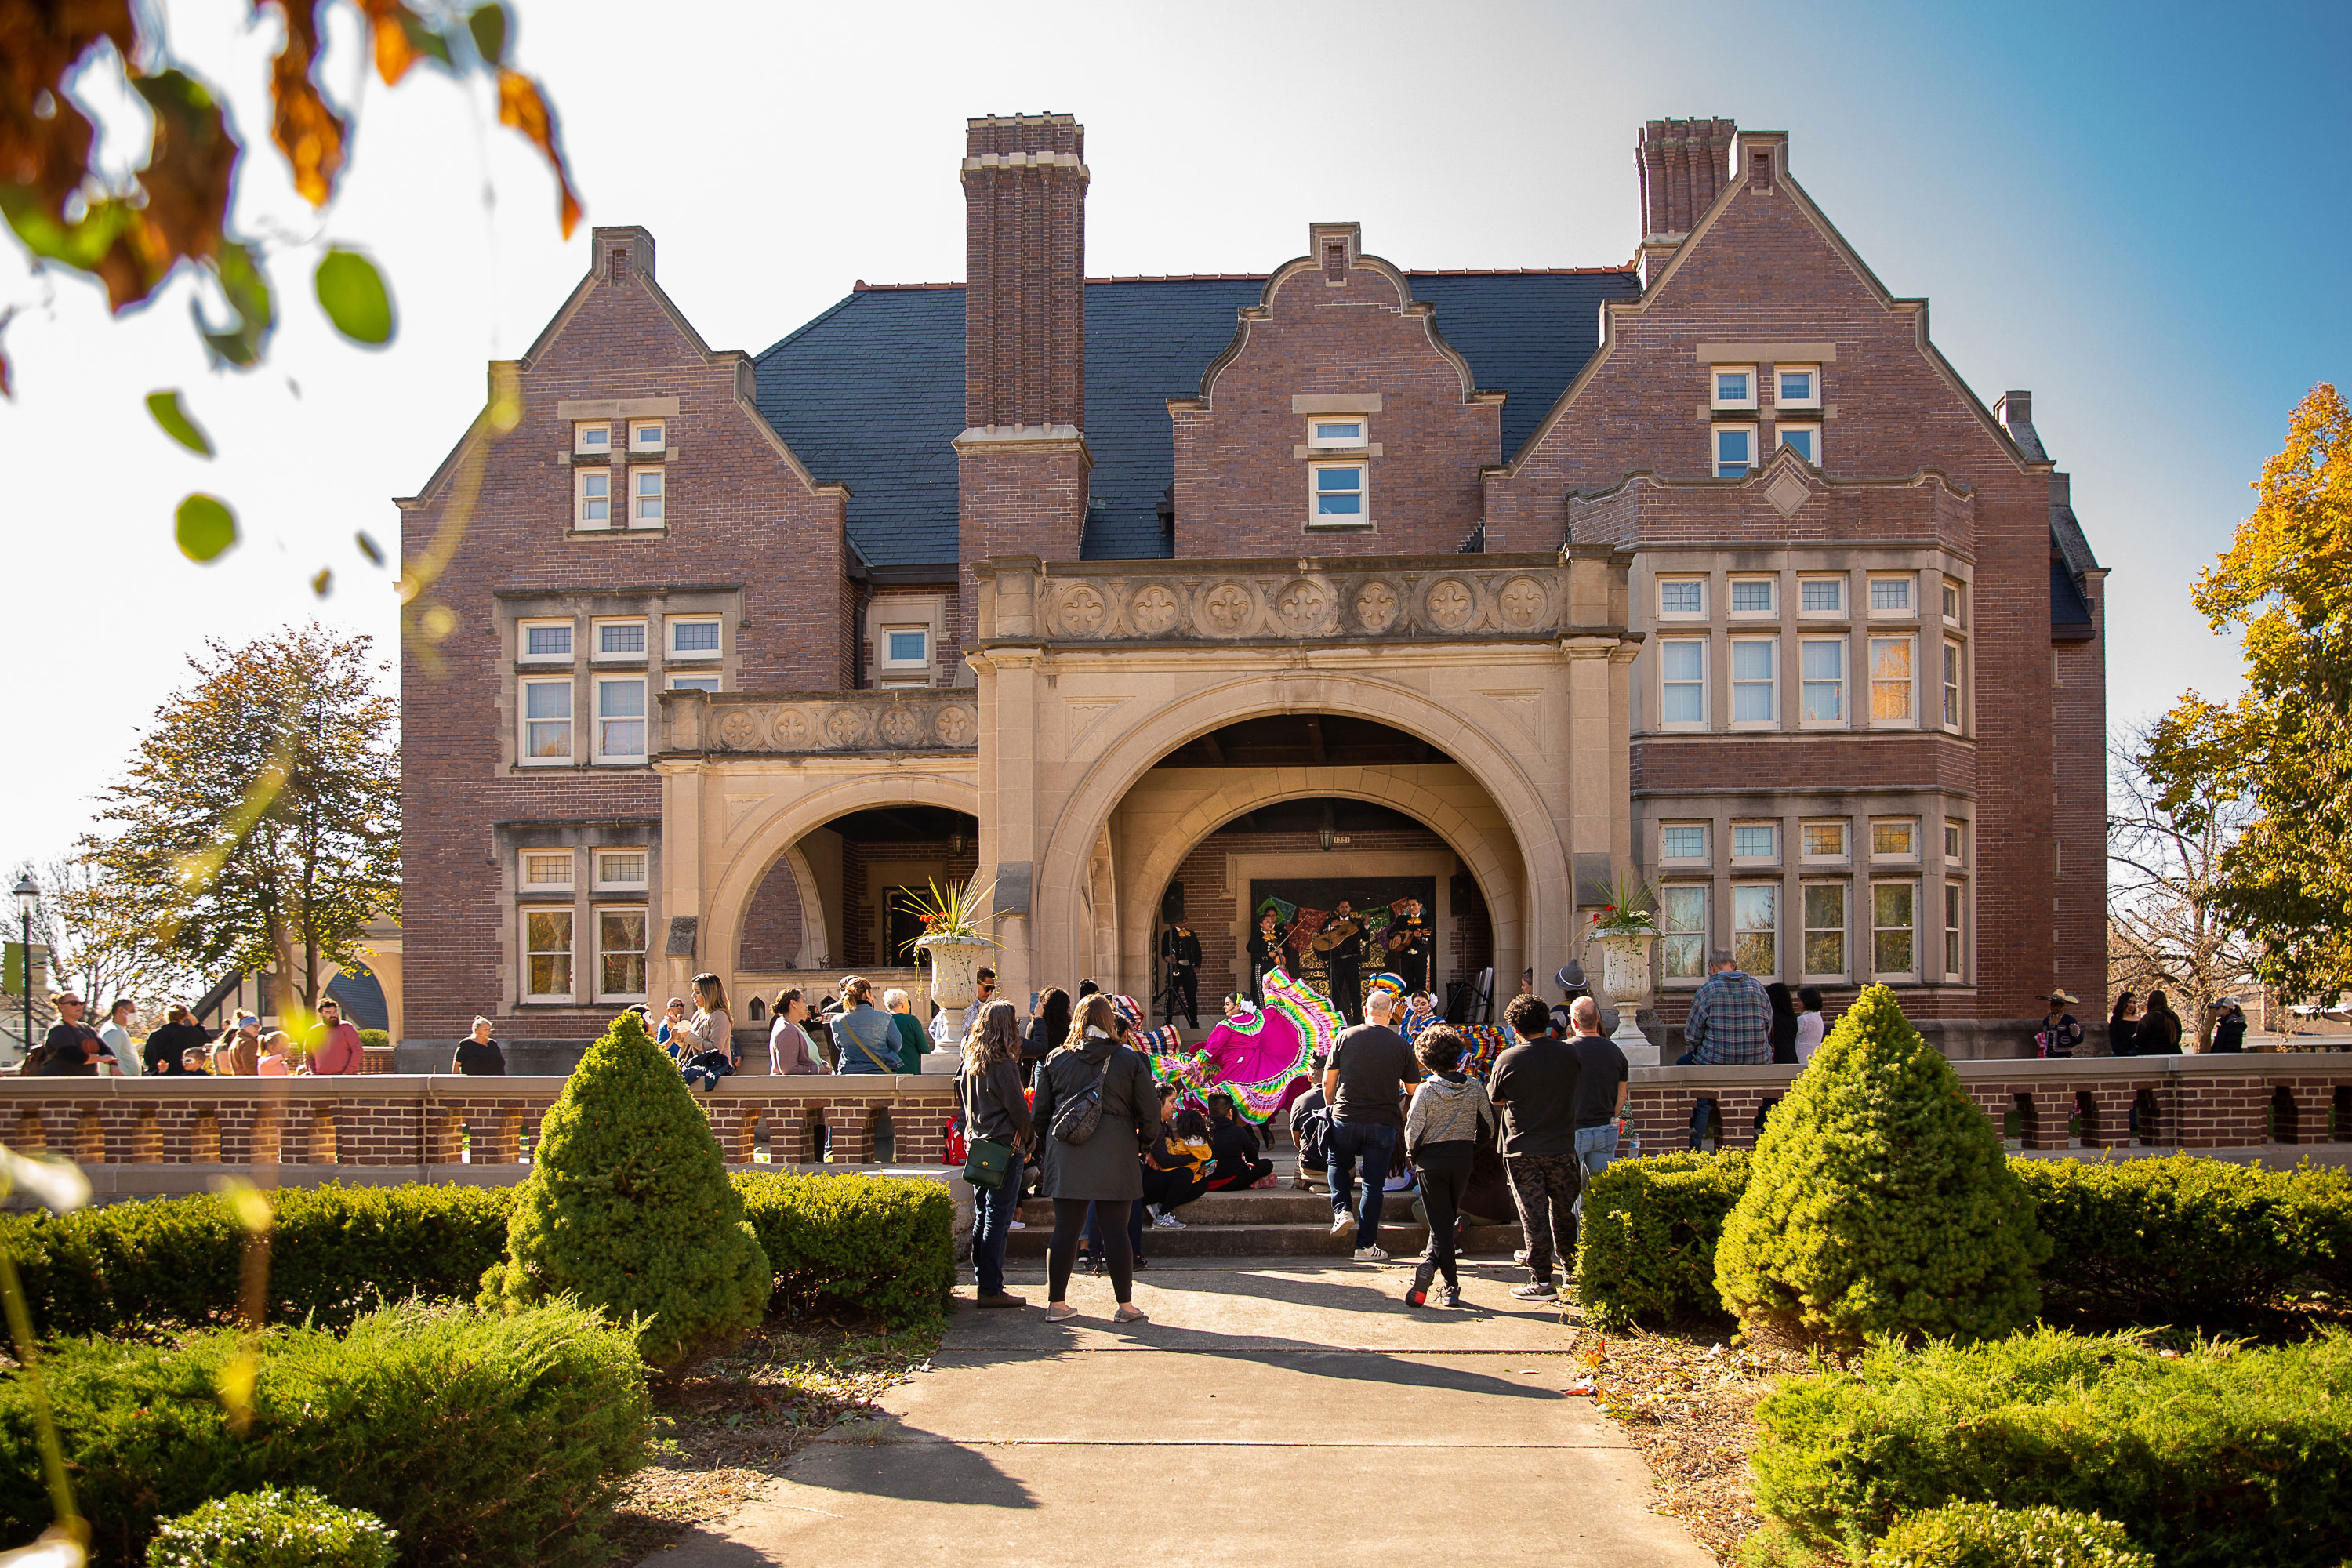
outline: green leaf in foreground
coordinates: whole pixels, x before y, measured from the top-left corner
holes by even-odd
[[[381,274],[372,261],[357,252],[339,247],[331,249],[316,268],[315,286],[319,302],[338,331],[356,342],[373,346],[387,343],[394,332],[394,309]]]
[[[234,513],[226,503],[215,497],[199,492],[187,495],[176,510],[175,537],[180,549],[189,559],[200,563],[211,563],[237,542],[237,527]]]
[[[366,531],[358,531],[354,536],[357,546],[373,565],[383,567],[385,558],[382,548]]]
[[[177,388],[151,393],[145,400],[147,408],[163,432],[187,448],[207,458],[215,456],[215,449],[208,437],[185,410]]]
[[[510,28],[509,16],[504,6],[494,2],[475,8],[467,20],[478,54],[486,63],[495,66],[504,64]]]

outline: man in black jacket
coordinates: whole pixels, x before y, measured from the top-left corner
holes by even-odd
[[[1360,923],[1357,921],[1349,900],[1343,898],[1337,901],[1332,923],[1345,922],[1356,928],[1325,952],[1330,996],[1348,1025],[1351,1026],[1362,1022],[1362,995],[1361,965],[1365,943]]]
[[[1196,933],[1180,921],[1168,927],[1160,939],[1160,954],[1166,970],[1165,1023],[1174,1024],[1180,1001],[1189,1026],[1198,1030],[1197,973],[1202,960],[1202,946]]]

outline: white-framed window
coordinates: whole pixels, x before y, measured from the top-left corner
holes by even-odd
[[[1800,605],[1799,611],[1801,617],[1843,617],[1847,612],[1845,601],[1847,580],[1843,574],[1805,576],[1799,578]]]
[[[1732,705],[1731,721],[1734,726],[1769,727],[1778,723],[1777,697],[1778,684],[1777,637],[1735,637],[1730,640]]]
[[[1704,822],[1662,823],[1660,829],[1659,856],[1661,861],[1681,864],[1704,864],[1709,862],[1708,837],[1709,826]]]
[[[1944,854],[1947,864],[1957,866],[1964,863],[1965,840],[1965,822],[1948,819],[1944,825]]]
[[[1755,822],[1735,822],[1731,827],[1731,859],[1734,864],[1778,863],[1779,856],[1778,824],[1769,821]]]
[[[635,890],[647,888],[649,873],[649,851],[643,847],[598,848],[594,853],[594,887],[596,890]]]
[[[1774,402],[1778,407],[1784,409],[1819,409],[1822,405],[1822,378],[1818,365],[1777,365],[1774,370],[1776,383]]]
[[[1718,365],[1712,367],[1710,377],[1710,406],[1715,409],[1755,409],[1758,405],[1758,389],[1756,367],[1752,365]]]
[[[667,620],[667,657],[673,660],[698,661],[719,659],[722,653],[722,624],[719,616],[672,616]]]
[[[1360,524],[1368,516],[1368,466],[1361,463],[1314,464],[1309,466],[1310,498],[1309,524],[1330,526]]]
[[[1357,449],[1369,447],[1368,420],[1364,415],[1349,415],[1317,416],[1309,419],[1307,445],[1315,448]]]
[[[601,661],[642,661],[646,658],[648,649],[647,622],[641,618],[599,620],[593,623],[593,658]]]
[[[629,426],[629,447],[632,453],[666,451],[667,421],[662,419],[631,420]]]
[[[1706,973],[1708,888],[1704,884],[1669,884],[1660,890],[1659,917],[1661,934],[1660,944],[1664,974],[1669,979],[1704,980]]]
[[[1913,817],[1874,818],[1871,821],[1871,851],[1873,861],[1900,861],[1916,862],[1919,858],[1919,819]]]
[[[1867,580],[1869,615],[1874,617],[1911,618],[1916,613],[1915,593],[1916,580],[1911,574],[1873,574]]]
[[[676,673],[667,676],[667,689],[671,690],[695,690],[714,693],[721,691],[721,677],[715,673]]]
[[[599,1001],[643,1000],[646,991],[647,911],[643,908],[599,907],[594,911],[596,936],[596,994]]]
[[[630,526],[634,528],[657,528],[665,526],[666,484],[666,468],[659,466],[633,466],[628,469],[631,497]]]
[[[573,911],[569,909],[534,909],[524,910],[522,919],[525,962],[524,999],[539,1001],[571,1001],[573,997]]]
[[[1915,639],[1909,637],[1874,637],[1870,638],[1871,723],[1882,726],[1902,726],[1915,722]]]
[[[1801,855],[1806,863],[1845,863],[1849,858],[1848,835],[1849,824],[1844,818],[1806,820],[1801,824]]]
[[[1774,883],[1736,884],[1732,890],[1732,950],[1736,965],[1749,975],[1767,979],[1779,973],[1777,943],[1779,885]]]
[[[525,621],[518,623],[518,659],[523,662],[570,662],[573,656],[574,623],[570,619],[547,621]]]
[[[1844,701],[1846,641],[1833,637],[1811,637],[1801,639],[1801,725],[1819,727],[1843,727],[1846,721]]]
[[[1961,643],[1947,640],[1942,645],[1942,724],[1947,730],[1957,731],[1963,727],[1962,683],[1963,655]]]
[[[878,665],[884,669],[896,671],[919,670],[929,674],[932,662],[929,626],[887,626],[881,628]]]
[[[1690,619],[1706,617],[1707,614],[1706,578],[1703,576],[1683,575],[1658,577],[1658,612],[1661,618]]]
[[[1847,973],[1848,888],[1844,882],[1806,883],[1801,888],[1803,921],[1802,971],[1807,978],[1839,978]]]
[[[573,752],[572,680],[568,677],[554,679],[528,679],[521,681],[520,692],[520,728],[519,761],[528,763],[570,763]]]
[[[1958,982],[1963,976],[1963,933],[1966,890],[1965,883],[1948,880],[1944,886],[1944,971],[1948,979]]]
[[[603,530],[612,527],[612,469],[608,467],[583,467],[574,470],[575,489],[575,527],[580,530]]]
[[[1947,624],[1957,627],[1964,625],[1964,601],[1962,585],[1958,580],[1946,578],[1941,586],[1942,616]]]
[[[1714,476],[1720,479],[1743,479],[1756,463],[1756,426],[1743,425],[1718,425],[1712,428]]]
[[[570,849],[527,849],[520,852],[520,886],[523,891],[533,893],[570,892],[572,889],[574,879],[574,855]]]
[[[595,731],[594,760],[604,763],[641,763],[646,756],[646,682],[642,676],[600,677],[595,681]]]
[[[1769,575],[1735,576],[1728,581],[1729,614],[1734,618],[1769,618],[1777,614],[1777,578]]]
[[[1706,670],[1707,644],[1705,638],[1664,639],[1660,643],[1660,708],[1662,728],[1703,728],[1706,722]]]
[[[1775,426],[1777,446],[1790,449],[1809,465],[1818,468],[1822,463],[1822,432],[1819,424],[1782,422]]]
[[[1916,884],[1909,881],[1872,883],[1872,966],[1875,978],[1908,978],[1916,973]]]
[[[609,456],[612,450],[612,425],[604,421],[582,421],[573,424],[574,443],[572,449],[575,454],[595,456]]]

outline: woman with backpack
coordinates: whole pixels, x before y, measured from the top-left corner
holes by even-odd
[[[1078,1315],[1065,1298],[1089,1204],[1130,1205],[1143,1197],[1140,1156],[1160,1132],[1159,1089],[1145,1058],[1117,1041],[1115,1008],[1108,997],[1098,994],[1086,998],[1076,1011],[1069,1037],[1041,1066],[1031,1113],[1041,1131],[1041,1193],[1055,1204],[1055,1228],[1048,1245],[1048,1320],[1059,1321]],[[1118,1305],[1115,1321],[1141,1321],[1146,1315],[1132,1305],[1133,1252],[1124,1226],[1105,1225],[1101,1235]]]

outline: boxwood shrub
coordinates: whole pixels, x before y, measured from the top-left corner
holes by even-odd
[[[1595,1324],[1611,1329],[1724,1314],[1716,1286],[1716,1248],[1726,1221],[1747,1184],[1749,1159],[1744,1152],[1728,1151],[1714,1154],[1681,1152],[1646,1159],[1616,1161],[1591,1179],[1586,1189],[1576,1267],[1578,1300]]]
[[[2050,1507],[2124,1521],[2135,1543],[2171,1568],[2335,1568],[2352,1555],[2352,1336],[2332,1329],[2300,1343],[2260,1351],[2210,1342],[2182,1355],[2151,1350],[2131,1335],[2080,1336],[2046,1330],[1969,1346],[1937,1342],[1912,1352],[1880,1343],[1864,1352],[1854,1371],[1802,1378],[1770,1394],[1757,1407],[1762,1438],[1750,1458],[1759,1505],[1810,1544],[1860,1558],[1904,1516],[1964,1499],[2014,1509]]]
[[[357,1031],[364,1048],[389,1049],[393,1044],[388,1029],[361,1028]]]
[[[275,1329],[262,1337],[248,1425],[232,1433],[219,1389],[247,1340],[238,1330],[201,1331],[174,1347],[90,1338],[59,1342],[44,1361],[45,1381],[97,1563],[128,1568],[139,1562],[160,1521],[190,1512],[206,1500],[265,1486],[310,1487],[336,1506],[373,1513],[396,1530],[403,1563],[509,1563],[563,1568],[604,1561],[603,1535],[620,1481],[643,1465],[651,1426],[646,1383],[631,1328],[565,1302],[504,1315],[409,1303],[361,1316],[343,1336],[321,1328]],[[30,1402],[22,1383],[0,1381],[0,1533],[27,1541],[50,1522]]]
[[[2154,1568],[2154,1556],[2134,1546],[2121,1525],[2096,1516],[2044,1507],[2012,1510],[1984,1503],[1957,1503],[1911,1515],[1896,1525],[1872,1552],[1867,1568]]]
[[[927,1321],[942,1313],[954,1277],[952,1197],[945,1184],[930,1181],[851,1174],[835,1175],[738,1173],[732,1178],[743,1197],[745,1213],[776,1276],[777,1304],[800,1311],[821,1305],[853,1308],[898,1326]]]
[[[163,1522],[149,1543],[144,1560],[146,1568],[394,1568],[396,1533],[365,1511],[338,1508],[309,1487],[288,1491],[268,1488],[209,1501],[184,1517]]]

